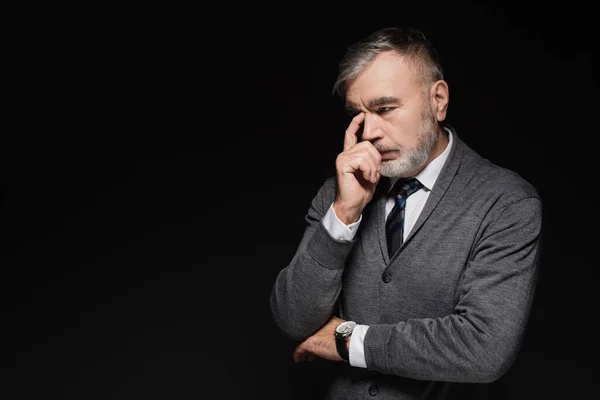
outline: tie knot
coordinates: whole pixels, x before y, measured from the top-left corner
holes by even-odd
[[[396,195],[406,198],[424,186],[420,181],[415,178],[411,178],[409,179],[402,179],[398,180],[394,186],[396,191]]]

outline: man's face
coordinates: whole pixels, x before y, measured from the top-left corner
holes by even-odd
[[[360,139],[370,141],[382,156],[382,175],[390,177],[403,177],[414,176],[433,158],[440,128],[429,97],[429,90],[424,91],[418,72],[415,67],[393,52],[385,52],[378,55],[373,62],[354,79],[347,88],[346,106],[351,113],[365,112],[365,116]]]

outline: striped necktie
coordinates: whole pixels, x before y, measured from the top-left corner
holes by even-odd
[[[390,259],[403,242],[404,222],[406,199],[412,194],[424,186],[415,178],[409,179],[401,179],[396,182],[392,191],[395,191],[395,204],[388,217],[386,223],[387,242],[388,252]]]

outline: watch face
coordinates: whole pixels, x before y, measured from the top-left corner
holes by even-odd
[[[342,335],[351,333],[354,328],[356,324],[354,321],[346,321],[336,326],[336,331],[338,334],[342,334]]]

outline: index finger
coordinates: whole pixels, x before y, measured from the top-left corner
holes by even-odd
[[[365,116],[364,112],[361,112],[352,119],[345,133],[343,151],[347,150],[358,143],[357,133],[361,127],[362,122],[363,123]]]

